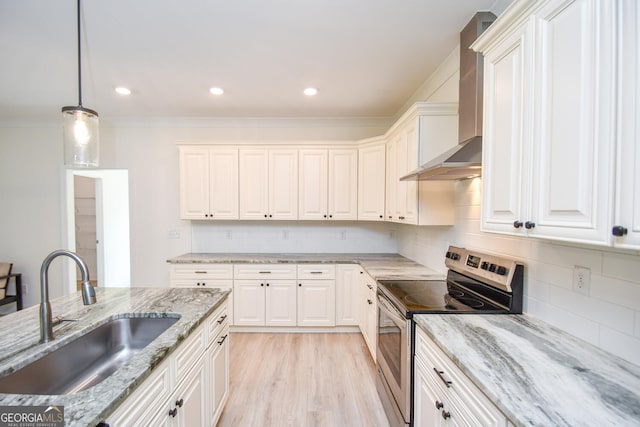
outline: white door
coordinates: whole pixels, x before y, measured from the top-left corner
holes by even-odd
[[[608,244],[612,220],[613,192],[614,121],[615,67],[615,3],[595,0],[552,1],[536,14],[536,26],[534,83],[533,164],[533,186],[531,217],[527,219],[531,225],[530,235],[571,241]]]
[[[268,170],[268,151],[265,149],[239,149],[239,218],[247,220],[263,220],[268,219],[268,181],[269,177]]]
[[[233,288],[234,298],[233,302],[234,306],[233,314],[234,316],[234,325],[247,326],[264,326],[265,322],[265,280],[234,280],[234,290]]]
[[[224,220],[239,219],[239,214],[238,183],[239,178],[238,151],[236,148],[213,148],[210,150],[209,165],[209,217],[216,219]]]
[[[269,219],[288,220],[296,220],[298,217],[298,150],[294,149],[269,150]]]
[[[385,145],[383,141],[382,143],[359,149],[358,156],[358,220],[379,221],[384,221],[385,199]]]
[[[529,172],[530,146],[529,133],[526,129],[527,119],[532,110],[524,107],[530,97],[525,97],[525,89],[528,79],[525,60],[528,56],[529,35],[526,24],[484,55],[484,99],[482,197],[482,215],[481,226],[483,231],[491,231],[510,234],[525,234],[524,222],[528,219],[525,214],[528,210],[529,186],[524,184],[530,182]]]
[[[297,317],[296,314],[297,303],[296,280],[266,280],[266,287],[265,326],[296,326]]]
[[[353,149],[330,149],[328,155],[328,209],[329,219],[340,220],[357,220],[357,204],[358,154],[357,149]]]
[[[402,132],[405,136],[406,142],[406,169],[399,177],[405,175],[418,168],[418,150],[419,134],[418,121],[416,120],[411,122],[404,128]],[[406,196],[406,202],[404,212],[405,219],[402,223],[414,224],[418,224],[418,181],[404,181]]]
[[[206,390],[207,379],[206,375],[207,371],[204,365],[205,358],[201,358],[192,369],[182,385],[175,393],[175,400],[172,409],[177,408],[177,416],[175,419],[179,427],[207,426],[208,422],[209,401],[207,403],[207,388]]]
[[[179,152],[180,192],[180,219],[205,219],[209,217],[209,149],[205,147],[180,147]]]
[[[407,142],[406,133],[400,132],[394,136],[394,144],[396,147],[396,167],[394,179],[395,185],[395,190],[397,194],[395,206],[395,221],[403,223],[406,219],[407,197],[407,181],[399,181],[400,177],[405,175],[408,171],[407,164]]]
[[[623,19],[620,26],[621,42],[619,57],[621,61],[621,80],[618,88],[620,101],[620,116],[618,133],[617,180],[615,226],[621,227],[627,233],[614,239],[614,245],[618,247],[634,249],[640,248],[640,84],[638,77],[640,70],[640,7],[636,0],[622,0],[620,17]]]
[[[209,380],[210,378],[209,389],[209,408],[210,412],[208,425],[215,426],[222,412],[223,408],[222,404],[228,395],[229,389],[229,333],[228,330],[224,333],[228,336],[224,340],[220,339],[212,344],[212,346],[207,352],[205,356],[208,360],[208,368],[210,371]]]
[[[299,280],[297,297],[298,303],[298,326],[335,326],[335,280]]]
[[[414,374],[414,426],[426,426],[435,427],[443,425],[444,419],[440,411],[445,411],[450,408],[444,408],[443,398],[440,392],[433,391],[439,387],[434,387],[431,382],[433,381],[430,376],[427,369],[420,360],[416,360]]]
[[[299,152],[299,203],[298,218],[301,220],[318,220],[327,219],[328,161],[328,153],[326,149],[301,149]]]

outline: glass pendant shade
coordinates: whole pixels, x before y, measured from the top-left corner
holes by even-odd
[[[99,122],[98,115],[95,111],[79,106],[62,108],[63,123],[64,157],[66,166],[85,168],[99,166]]]

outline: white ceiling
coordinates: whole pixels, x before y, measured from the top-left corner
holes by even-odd
[[[455,47],[460,30],[477,10],[490,10],[495,0],[83,0],[83,105],[98,111],[102,117],[142,116],[221,117],[392,117]],[[1,0],[0,8],[0,119],[57,117],[63,105],[77,105],[76,0]],[[125,98],[115,93],[114,88],[121,85],[131,88],[134,94]],[[320,93],[312,99],[301,94],[306,86],[316,86]],[[207,91],[212,86],[224,87],[225,94],[216,98]]]

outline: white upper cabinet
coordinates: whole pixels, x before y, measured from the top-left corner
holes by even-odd
[[[322,220],[326,219],[343,220],[357,220],[357,149],[353,148],[343,149],[308,148],[299,150],[299,220]]]
[[[239,182],[240,196],[239,204],[240,208],[240,219],[255,220],[261,219],[284,220],[297,220],[297,198],[298,192],[297,183],[298,161],[296,149],[280,149],[242,148],[239,152],[240,176]]]
[[[423,163],[457,144],[457,103],[416,103],[393,125],[387,134],[386,163],[386,221],[417,225],[451,225],[455,222],[454,199],[454,182],[436,181],[400,181],[400,178],[415,170]]]
[[[611,240],[614,189],[616,50],[615,2],[603,2],[595,0],[552,0],[548,1],[516,1],[480,38],[473,47],[485,54],[482,230],[568,241],[609,245]]]
[[[618,134],[617,177],[615,220],[611,231],[615,234],[614,245],[618,247],[636,249],[640,248],[640,84],[638,77],[640,70],[640,6],[636,0],[622,0],[620,7],[620,16],[622,20],[619,26],[620,43],[618,57],[621,62],[620,77],[618,88],[620,111]]]
[[[238,219],[238,149],[231,147],[181,146],[179,150],[180,166],[180,219]]]
[[[484,55],[484,112],[483,133],[482,222],[483,230],[507,233],[522,233],[523,228],[514,228],[513,224],[526,216],[530,194],[529,164],[530,132],[525,127],[528,123],[523,111],[525,96],[525,82],[528,82],[527,66],[524,62],[529,44],[526,22]]]
[[[357,206],[358,150],[349,148],[351,149],[330,149],[328,153],[328,179],[327,202],[329,218],[336,220],[357,220]]]
[[[385,140],[377,138],[376,141],[359,148],[358,153],[358,219],[372,221],[384,221],[385,207]]]

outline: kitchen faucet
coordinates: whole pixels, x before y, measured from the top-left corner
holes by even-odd
[[[49,300],[48,283],[48,269],[51,262],[59,256],[67,256],[74,260],[80,269],[82,277],[82,297],[84,305],[90,305],[96,302],[95,290],[90,283],[89,272],[86,263],[76,254],[67,250],[56,250],[49,254],[43,261],[40,274],[41,278],[40,284],[41,290],[40,319],[40,343],[45,343],[54,339],[53,332],[53,325],[51,308]]]

